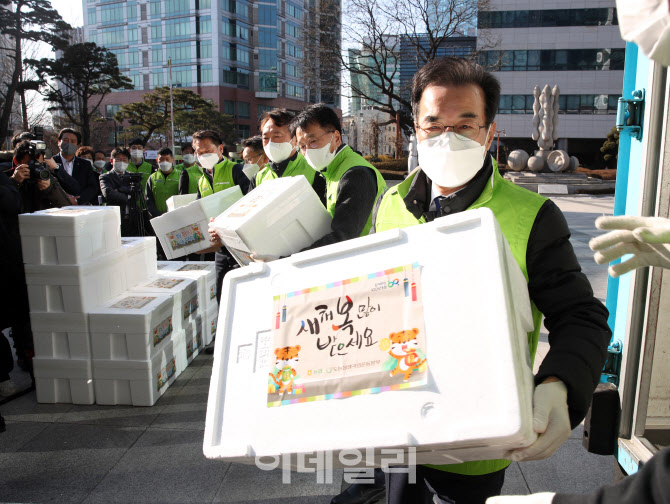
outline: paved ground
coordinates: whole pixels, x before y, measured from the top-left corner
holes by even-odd
[[[206,406],[212,360],[210,356],[200,355],[153,407],[50,405],[37,404],[34,392],[0,406],[7,423],[7,431],[0,435],[0,502],[25,503],[47,502],[60,503],[233,503],[278,504],[328,503],[341,487],[341,472],[335,472],[333,485],[316,484],[314,474],[292,474],[292,485],[282,485],[280,471],[264,472],[254,467],[208,460],[201,454]],[[589,454],[581,447],[581,426],[553,457],[541,462],[513,463],[507,472],[504,494],[523,494],[542,491],[587,492],[612,480],[613,458]],[[612,213],[613,197],[566,197],[554,199],[565,213],[573,233],[572,241],[579,259],[599,298],[604,299],[607,279],[605,267],[595,265],[588,247],[588,240],[597,233],[592,224],[597,216]],[[539,349],[540,357],[546,353],[547,343],[545,333]]]

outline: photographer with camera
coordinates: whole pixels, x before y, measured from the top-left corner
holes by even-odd
[[[148,234],[146,224],[145,210],[146,204],[141,186],[142,175],[138,173],[128,173],[127,170],[129,165],[130,153],[128,149],[119,147],[113,150],[110,157],[113,169],[100,175],[100,185],[102,193],[108,205],[114,205],[120,207],[122,221],[121,226],[121,236],[144,236]]]
[[[21,199],[21,213],[28,213],[53,207],[69,206],[70,201],[51,171],[56,164],[52,159],[45,160],[46,144],[40,141],[30,140],[23,140],[15,146],[13,159],[11,163],[5,163],[4,171],[11,179],[19,191]]]

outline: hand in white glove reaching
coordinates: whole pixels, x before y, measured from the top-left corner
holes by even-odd
[[[486,504],[551,504],[556,493],[542,492],[544,493],[540,493],[522,496],[501,496],[491,497],[487,499]]]
[[[595,251],[594,258],[597,264],[605,264],[631,253],[633,257],[623,262],[610,266],[608,270],[612,277],[616,277],[637,268],[651,266],[670,268],[670,220],[658,217],[615,216],[617,217],[599,217],[595,222],[597,229],[610,230],[612,231],[592,239],[589,243],[590,248]]]
[[[567,402],[567,389],[563,382],[555,378],[548,378],[546,381],[536,387],[533,397],[533,430],[540,435],[532,446],[510,451],[504,457],[514,461],[542,460],[549,457],[558,449],[561,444],[569,438],[571,430]]]

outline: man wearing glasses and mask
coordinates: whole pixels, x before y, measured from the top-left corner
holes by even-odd
[[[416,483],[409,484],[407,473],[386,473],[385,481],[376,474],[375,484],[355,484],[332,500],[334,504],[373,502],[382,496],[385,488],[389,504],[447,502],[483,504],[489,496],[499,495],[504,482],[505,471],[510,462],[544,459],[552,455],[586,415],[605,360],[610,333],[607,323],[608,311],[594,296],[590,285],[579,264],[569,240],[570,232],[561,211],[551,200],[521,188],[502,178],[495,162],[488,152],[496,129],[495,117],[500,95],[500,85],[495,77],[476,64],[465,59],[442,58],[428,63],[415,75],[412,88],[412,104],[418,143],[419,166],[400,184],[390,189],[377,200],[373,213],[373,225],[376,232],[428,222],[442,216],[482,207],[492,210],[527,281],[533,311],[534,329],[528,336],[530,357],[534,358],[544,315],[550,347],[536,375],[533,405],[534,427],[539,436],[532,446],[508,452],[505,459],[466,462],[461,464],[416,466]]]

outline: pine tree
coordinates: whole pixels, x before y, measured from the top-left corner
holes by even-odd
[[[616,168],[618,156],[619,136],[619,132],[616,127],[613,127],[607,137],[600,150],[603,156],[606,168]]]

